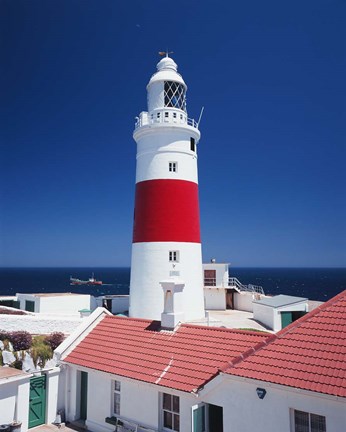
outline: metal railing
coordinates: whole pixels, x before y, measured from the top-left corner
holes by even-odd
[[[185,125],[187,125],[198,129],[198,122],[192,118],[188,118],[183,112],[179,110],[169,109],[162,109],[160,110],[155,110],[155,112],[150,114],[147,112],[141,112],[139,116],[140,117],[136,117],[135,130],[143,126],[155,124]]]
[[[234,277],[230,277],[228,280],[228,284],[222,283],[218,285],[216,283],[216,278],[204,278],[204,286],[209,287],[234,288],[240,291],[246,292],[250,292],[262,294],[264,295],[265,294],[262,286],[255,285],[251,284],[246,285],[241,283],[238,279]]]

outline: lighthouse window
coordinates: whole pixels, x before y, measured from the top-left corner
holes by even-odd
[[[178,262],[179,260],[179,251],[169,251],[169,261],[172,262]]]
[[[190,149],[191,151],[195,152],[195,139],[191,137],[190,140]]]
[[[177,172],[177,162],[169,162],[169,172]]]
[[[158,112],[157,114],[157,118],[160,118],[160,114],[162,113]]]
[[[183,84],[178,83],[170,81],[165,81],[164,86],[164,102],[166,107],[172,107],[180,109],[186,111],[186,103],[185,88]]]
[[[177,113],[173,113],[173,118],[176,118],[177,117]]]
[[[168,118],[169,114],[168,112],[165,112],[165,118]]]

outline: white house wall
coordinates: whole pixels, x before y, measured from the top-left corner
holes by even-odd
[[[54,369],[47,371],[46,374],[47,401],[46,406],[46,423],[49,424],[55,422],[57,412],[58,394],[59,378],[60,368],[54,368]]]
[[[90,295],[85,295],[76,295],[60,296],[52,297],[54,296],[41,297],[40,308],[40,313],[63,314],[69,314],[77,316],[81,315],[77,312],[82,309],[90,309],[91,305]]]
[[[208,310],[225,310],[226,308],[226,293],[225,289],[221,288],[210,287],[210,288],[206,287],[204,288],[205,308]]]
[[[0,386],[0,424],[8,424],[15,420],[22,421],[22,432],[26,432],[28,428],[28,408],[30,385],[30,380],[31,374],[30,376],[13,381],[9,380],[5,383],[1,381]]]
[[[223,383],[203,398],[205,402],[223,407],[223,416],[224,432],[232,432],[236,431],[247,432],[266,432],[270,431],[291,432],[291,417],[294,409],[325,416],[328,432],[338,432],[346,430],[346,405],[344,400],[323,396],[319,396],[312,393],[304,392],[292,389],[279,388],[266,383],[250,382],[228,377]],[[267,392],[263,400],[259,399],[256,392],[257,387],[264,388]]]
[[[281,318],[281,312],[289,312],[300,311],[304,312],[307,311],[307,303],[303,302],[275,308],[255,302],[253,305],[253,309],[254,319],[259,321],[275,331],[279,331],[282,327]]]

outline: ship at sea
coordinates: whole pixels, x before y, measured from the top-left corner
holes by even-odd
[[[70,285],[102,285],[102,281],[98,280],[94,277],[94,273],[92,273],[92,277],[87,280],[83,280],[76,278],[72,278],[74,277],[70,276]]]

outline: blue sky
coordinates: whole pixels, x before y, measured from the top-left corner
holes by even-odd
[[[146,85],[159,59],[157,52],[169,48],[188,86],[188,114],[197,119],[201,108],[205,107],[201,126],[202,138],[198,148],[201,219],[204,261],[213,257],[236,266],[346,266],[345,149],[345,84],[346,68],[344,19],[346,6],[345,1],[227,1],[123,2],[112,0],[34,0],[30,1],[0,0],[0,51],[2,65],[0,74],[1,218],[0,266],[126,266],[130,264],[135,174],[135,143],[132,138],[135,116],[146,107]]]

